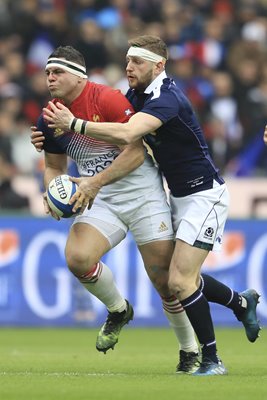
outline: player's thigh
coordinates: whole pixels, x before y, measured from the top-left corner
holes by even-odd
[[[172,211],[173,224],[175,232],[176,238],[181,240],[193,246],[208,250],[220,250],[224,228],[227,216],[229,201],[229,195],[226,185],[219,185],[216,181],[213,188],[208,190],[198,192],[191,195],[179,198],[176,198],[170,195],[170,200]]]
[[[171,294],[169,290],[168,284],[169,278],[169,268],[171,260],[174,245],[172,240],[157,240],[137,247],[138,248],[142,257],[145,267],[147,273],[150,279],[154,286],[161,296],[167,297]]]
[[[68,265],[78,264],[85,263],[89,266],[93,265],[98,262],[101,257],[111,248],[110,244],[106,237],[95,227],[89,224],[83,223],[76,223],[71,227],[67,241],[66,246],[65,252]]]
[[[156,270],[160,268],[163,269],[168,270],[171,261],[172,255],[174,248],[174,244],[173,240],[156,240],[143,245],[139,245],[138,248],[142,257],[144,263],[146,267],[151,269],[151,270],[155,269]]]
[[[165,193],[156,190],[142,196],[139,196],[138,201],[132,210],[125,219],[127,225],[132,234],[137,245],[140,246],[157,241],[173,240],[174,236],[170,208],[167,203]],[[166,248],[162,244],[161,249]],[[164,251],[159,249],[159,256],[161,251]]]
[[[72,226],[67,246],[68,254],[77,261],[84,262],[89,266],[94,264],[109,250],[117,245],[122,240],[125,238],[127,231],[127,227],[122,223],[118,217],[106,203],[96,199],[91,209],[90,210],[86,209],[83,214],[76,217]]]

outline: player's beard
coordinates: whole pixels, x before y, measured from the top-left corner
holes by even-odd
[[[50,89],[49,91],[52,98],[60,98],[58,99],[62,98],[63,93],[57,88],[52,88],[54,89]]]
[[[151,69],[140,77],[141,78],[137,79],[133,82],[131,83],[129,80],[129,85],[131,89],[134,89],[138,91],[139,92],[144,92],[144,91],[150,84],[154,79],[153,72],[153,70]]]

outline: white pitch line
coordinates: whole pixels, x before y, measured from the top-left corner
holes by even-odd
[[[94,373],[66,372],[42,372],[22,371],[18,372],[0,371],[0,376],[54,376],[58,377],[69,376],[77,376],[77,377],[81,376],[96,377],[123,376],[127,376],[127,374],[117,373]]]

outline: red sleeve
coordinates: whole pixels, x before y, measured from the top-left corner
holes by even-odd
[[[107,122],[119,122],[123,123],[127,122],[134,113],[134,110],[132,106],[123,94],[119,90],[109,89],[101,92],[100,99],[99,99],[101,104],[102,114]]]

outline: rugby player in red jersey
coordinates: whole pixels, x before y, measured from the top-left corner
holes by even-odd
[[[103,255],[125,238],[127,231],[130,230],[141,254],[148,275],[161,297],[164,311],[180,343],[180,358],[177,368],[177,373],[192,373],[198,366],[198,346],[190,323],[178,299],[170,293],[168,286],[168,271],[173,249],[173,232],[170,211],[163,188],[161,176],[152,159],[147,153],[141,141],[125,146],[118,146],[65,130],[49,128],[42,114],[38,121],[37,127],[32,127],[33,143],[35,137],[44,139],[43,146],[45,153],[45,168],[44,177],[45,187],[57,175],[66,173],[68,156],[76,162],[81,178],[73,179],[80,186],[72,200],[74,209],[81,207],[83,212],[75,218],[69,233],[65,251],[68,267],[86,289],[107,306],[108,316],[98,335],[96,344],[97,350],[105,352],[117,343],[121,328],[133,318],[133,307],[125,300],[116,287],[111,271],[100,259]],[[69,110],[83,120],[91,120],[98,123],[105,122],[126,123],[133,113],[133,108],[125,97],[117,90],[88,81],[83,56],[70,46],[58,47],[50,56],[46,64],[47,85],[53,99],[50,108],[59,101],[67,106]],[[46,213],[51,212],[44,195]],[[83,132],[84,123],[78,128]],[[88,209],[88,202],[93,205]]]

